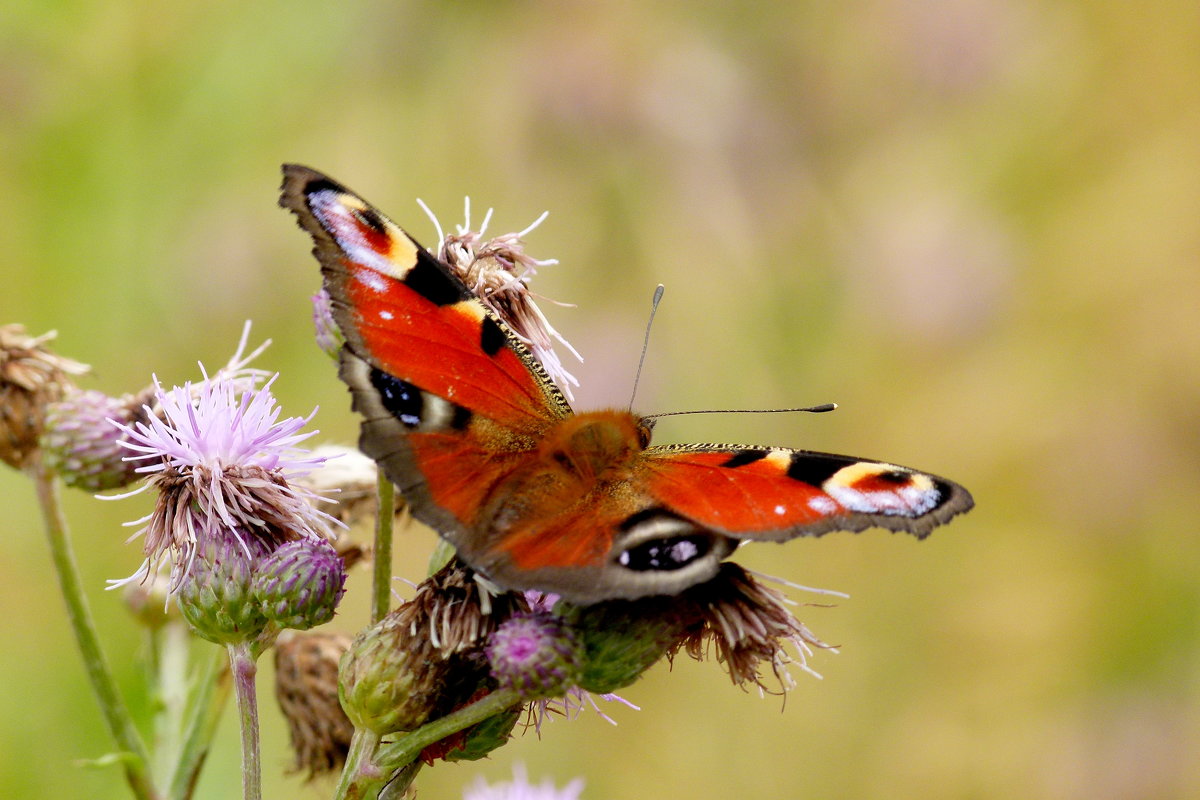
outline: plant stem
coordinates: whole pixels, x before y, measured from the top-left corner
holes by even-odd
[[[348,754],[334,794],[334,800],[358,800],[363,797],[364,782],[378,778],[380,774],[374,762],[374,754],[379,742],[379,735],[359,727],[354,732]]]
[[[418,774],[425,765],[422,761],[418,759],[399,769],[389,780],[378,795],[379,800],[402,800]]]
[[[174,764],[178,761],[182,744],[181,737],[187,706],[187,672],[189,651],[188,630],[182,622],[173,620],[151,631],[150,646],[152,665],[152,679],[156,697],[155,734],[154,745],[155,773],[161,776],[170,775]]]
[[[182,745],[179,757],[170,776],[168,795],[172,800],[187,800],[191,797],[231,689],[230,673],[227,667],[228,662],[226,653],[216,650],[195,686],[187,718],[182,731]]]
[[[122,763],[129,784],[135,796],[143,800],[151,800],[158,797],[150,775],[148,751],[124,703],[100,646],[95,624],[82,589],[82,583],[70,542],[68,527],[62,508],[58,484],[52,473],[37,462],[31,470],[46,530],[46,534],[61,591],[66,604],[70,623],[90,681],[113,740],[123,752]]]
[[[256,693],[256,653],[252,653],[252,645],[245,643],[227,645],[241,729],[242,750],[243,800],[261,800],[261,768],[259,734],[259,724]]]
[[[391,577],[392,547],[395,509],[394,486],[380,469],[377,480],[378,512],[376,522],[374,552],[373,590],[371,608],[371,624],[376,623],[388,613],[391,599]]]
[[[452,734],[481,722],[522,702],[521,696],[513,690],[497,690],[474,702],[378,748],[370,771],[359,770],[351,771],[349,758],[341,780],[346,786],[339,785],[339,793],[335,795],[336,800],[358,800],[375,796],[395,772],[412,764],[426,747]]]

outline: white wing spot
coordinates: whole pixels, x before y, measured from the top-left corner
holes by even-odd
[[[383,276],[372,270],[364,270],[355,272],[355,279],[368,288],[377,293],[383,293],[387,288],[387,284]]]
[[[774,506],[774,513],[777,515],[783,515],[787,510],[785,506],[781,504]]]
[[[837,503],[828,497],[819,495],[811,498],[808,502],[809,507],[813,510],[821,514],[833,514],[837,509]]]
[[[387,320],[391,320],[395,318],[392,312],[387,310],[381,310],[379,313],[380,318]]]

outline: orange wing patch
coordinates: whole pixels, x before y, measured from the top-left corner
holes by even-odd
[[[679,451],[665,458],[658,457],[647,460],[648,490],[658,502],[698,523],[723,532],[746,533],[773,531],[811,524],[846,511],[832,497],[812,485],[786,477],[789,455],[787,451],[773,451],[758,460],[735,467],[728,466],[732,456],[729,452]]]

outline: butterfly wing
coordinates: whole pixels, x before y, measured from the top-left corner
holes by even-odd
[[[968,490],[947,479],[895,464],[838,455],[793,449],[720,445],[677,445],[648,448],[645,452],[645,480],[648,493],[664,507],[701,526],[737,539],[781,541],[805,535],[816,536],[832,531],[859,531],[872,527],[908,532],[923,539],[935,528],[975,505]]]
[[[550,425],[572,414],[567,402],[523,344],[452,271],[361,197],[319,172],[297,165],[285,165],[280,205],[296,213],[300,226],[312,236],[336,323],[345,338],[339,375],[351,387],[355,409],[364,416],[359,447],[376,461],[401,490],[416,516],[455,542],[467,536],[490,492],[522,464]]]
[[[577,504],[553,504],[555,509],[519,515],[490,533],[490,542],[471,559],[502,585],[554,591],[578,603],[676,593],[715,576],[721,563],[743,540],[778,541],[836,531],[860,531],[870,527],[909,532],[920,538],[974,505],[968,491],[952,481],[902,466],[844,456],[791,449],[706,444],[651,447],[638,454],[624,479],[600,486]]]

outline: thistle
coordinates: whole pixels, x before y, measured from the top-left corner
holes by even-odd
[[[45,343],[54,338],[55,331],[36,337],[28,336],[20,324],[0,325],[0,459],[16,469],[25,469],[32,466],[44,424],[47,405],[60,399],[74,385],[70,376],[86,373],[89,368],[82,363],[57,355],[45,347]]]
[[[282,419],[268,384],[260,388],[246,388],[219,376],[195,386],[191,384],[166,390],[156,383],[154,396],[159,412],[131,425],[114,423],[127,437],[121,443],[143,467],[138,470],[150,476],[144,488],[158,489],[156,506],[135,536],[145,536],[145,562],[127,581],[143,579],[168,558],[172,561],[172,589],[176,591],[189,574],[203,538],[218,531],[234,531],[263,543],[268,553],[288,541],[300,539],[322,540],[329,537],[330,516],[314,508],[315,493],[292,482],[325,462],[300,452],[296,445],[313,434],[299,431],[313,417]]]
[[[111,397],[99,391],[73,389],[66,392],[62,399],[48,406],[41,443],[48,466],[61,477],[66,485],[92,492],[104,491],[124,487],[139,479],[136,463],[126,458],[128,451],[122,444],[125,434],[114,423],[128,425],[145,420],[148,413],[146,403],[152,399],[152,390],[135,396]]]
[[[345,761],[354,728],[338,702],[338,662],[350,645],[350,637],[336,633],[309,632],[304,633],[286,633],[280,637],[275,648],[275,695],[289,728],[292,747],[295,754],[294,770],[308,772],[310,778],[337,770]]]

